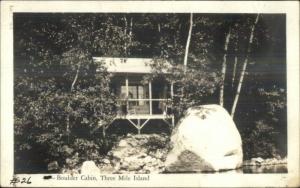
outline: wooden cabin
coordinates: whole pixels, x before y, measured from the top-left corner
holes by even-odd
[[[140,133],[142,128],[153,120],[159,120],[163,121],[170,126],[174,126],[174,117],[170,103],[173,96],[173,84],[166,81],[166,80],[157,78],[146,83],[142,81],[144,76],[151,73],[151,65],[154,61],[150,58],[121,58],[99,57],[93,57],[94,62],[103,63],[106,67],[108,72],[113,73],[113,75],[111,86],[112,92],[117,96],[118,106],[116,119],[124,119],[129,121],[137,130],[140,135]],[[163,73],[168,74],[166,70],[162,70]],[[167,65],[171,65],[166,62]]]

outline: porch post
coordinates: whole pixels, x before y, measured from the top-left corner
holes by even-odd
[[[129,94],[129,85],[128,87],[129,84],[128,75],[126,75],[125,86],[126,84],[126,100],[127,98],[126,103],[126,110],[128,114],[129,106],[129,100],[128,102]]]
[[[150,115],[152,115],[152,84],[150,80],[149,83],[149,103],[150,111]]]
[[[138,131],[138,134],[141,134],[141,130],[140,119],[137,119],[137,123],[138,121],[137,125],[138,129],[137,127]]]
[[[129,95],[129,85],[128,76],[126,76],[125,84],[126,86],[126,97],[130,96]]]
[[[173,116],[172,114],[172,126],[174,129],[175,123],[174,114]]]
[[[173,89],[173,80],[171,83],[171,89],[170,87],[171,93],[171,99],[173,99],[174,92]]]

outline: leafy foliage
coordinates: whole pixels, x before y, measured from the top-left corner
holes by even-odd
[[[173,91],[174,95],[173,96],[172,101],[168,101],[170,106],[171,106],[176,119],[178,119],[182,117],[184,111],[188,108],[196,105],[200,105],[207,102],[208,98],[213,94],[218,86],[219,80],[218,74],[212,69],[206,68],[205,67],[197,69],[195,68],[189,68],[185,74],[184,71],[184,66],[179,64],[173,64],[171,67],[166,65],[164,61],[157,60],[152,63],[152,74],[144,76],[143,82],[147,82],[150,80],[154,80],[158,78],[161,80],[165,80],[170,83],[173,83],[174,86]],[[165,74],[163,70],[164,70],[170,74]]]
[[[65,146],[75,150],[78,146],[78,138],[86,145],[79,153],[85,158],[94,156],[106,150],[106,145],[104,141],[95,143],[91,134],[92,130],[97,127],[99,121],[108,124],[114,118],[115,98],[111,95],[109,87],[110,80],[110,76],[102,65],[97,65],[93,63],[91,53],[93,48],[87,40],[94,41],[90,38],[86,38],[88,32],[81,24],[74,25],[77,16],[67,21],[62,19],[53,25],[57,26],[64,23],[62,30],[53,30],[53,26],[48,26],[51,22],[42,27],[38,24],[39,19],[32,19],[38,23],[27,21],[23,23],[28,27],[25,33],[16,29],[16,38],[21,37],[15,43],[16,49],[15,78],[15,134],[16,138],[15,151],[17,155],[27,155],[42,150],[43,156],[39,158],[40,163],[46,164],[52,160],[59,160],[60,165],[66,164],[64,159],[69,157],[61,147]],[[61,46],[61,52],[56,51],[56,45]],[[59,40],[51,36],[59,34]],[[47,41],[43,45],[38,41]],[[29,161],[37,159],[30,158]],[[77,31],[75,35],[72,31]],[[85,40],[83,45],[81,40]],[[29,39],[30,41],[22,42]],[[48,45],[55,43],[53,46]],[[22,162],[17,160],[16,163]]]
[[[94,63],[92,56],[131,57],[150,57],[154,59],[152,66],[152,74],[144,77],[144,82],[158,78],[174,83],[174,97],[170,103],[178,120],[188,107],[207,103],[218,103],[218,89],[221,83],[220,76],[221,64],[224,53],[224,41],[229,25],[232,29],[232,38],[228,48],[228,75],[233,74],[233,58],[238,56],[238,63],[236,67],[236,79],[240,74],[241,62],[245,57],[250,28],[253,21],[251,15],[195,14],[188,59],[187,71],[184,73],[183,60],[189,25],[189,14],[183,14],[56,14],[28,14],[16,13],[14,19],[14,115],[16,167],[25,168],[35,166],[38,172],[45,171],[49,162],[57,160],[60,166],[73,167],[84,160],[98,160],[99,156],[108,151],[114,139],[97,135],[92,131],[100,127],[98,123],[107,124],[115,117],[116,100],[109,87],[111,76],[103,65]],[[261,156],[266,157],[278,155],[286,155],[286,100],[285,37],[285,32],[278,22],[285,23],[284,17],[273,15],[262,15],[262,19],[259,21],[254,39],[253,50],[250,55],[250,61],[237,110],[235,121],[243,138],[245,158]],[[238,79],[233,80],[228,76],[225,81],[225,108],[230,109],[235,87]],[[170,74],[163,74],[165,69]],[[27,164],[20,166],[24,160]]]
[[[286,94],[283,88],[274,87],[265,91],[262,87],[258,89],[258,94],[254,96],[248,96],[251,97],[258,97],[263,101],[259,103],[260,105],[256,104],[257,108],[253,111],[251,113],[245,114],[240,113],[239,115],[246,119],[243,122],[245,125],[242,132],[242,136],[244,144],[244,151],[247,158],[254,157],[260,157],[264,158],[271,157],[285,157],[287,150],[286,143],[287,145],[287,132],[286,121],[287,115],[286,98]],[[254,120],[254,124],[250,124]],[[250,123],[244,123],[249,121]]]

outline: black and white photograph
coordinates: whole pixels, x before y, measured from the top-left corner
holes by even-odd
[[[185,181],[181,178],[195,175],[222,176],[238,175],[250,177],[264,175],[283,175],[287,186],[298,184],[295,176],[291,180],[287,178],[290,172],[298,174],[291,168],[290,141],[299,146],[299,138],[289,139],[289,129],[299,129],[299,123],[292,122],[288,112],[294,111],[293,121],[298,119],[299,106],[292,110],[288,102],[293,103],[288,96],[294,91],[288,85],[290,81],[299,84],[299,80],[291,80],[288,76],[293,68],[299,68],[299,62],[290,63],[288,37],[288,21],[287,14],[282,12],[259,12],[151,11],[125,11],[105,12],[19,11],[11,12],[11,66],[11,122],[11,170],[15,176],[9,177],[8,186],[22,186],[39,185],[34,183],[34,175],[40,175],[40,181],[53,181],[55,186],[76,185],[76,181],[87,182],[94,186],[124,186],[120,182],[131,182],[130,186],[149,186],[152,176],[159,176],[161,180],[156,178],[157,185],[167,176],[177,178],[169,181]],[[1,77],[1,111],[5,110],[3,103],[3,77]],[[3,144],[3,126],[8,126],[1,123],[1,145]],[[1,62],[1,73],[5,68],[5,62]],[[1,53],[5,46],[1,42]],[[1,146],[1,156],[5,152]],[[293,101],[299,104],[299,98]],[[196,185],[203,186],[200,181]],[[299,51],[295,56],[299,57]]]

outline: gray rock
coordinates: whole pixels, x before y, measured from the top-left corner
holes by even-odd
[[[72,164],[72,160],[69,158],[66,159],[66,164],[71,165]]]
[[[121,159],[123,158],[124,152],[123,154],[122,150],[115,150],[112,154],[113,157],[120,160]]]
[[[143,159],[145,163],[148,163],[153,161],[153,158],[149,156],[148,156]]]
[[[100,174],[100,170],[96,165],[94,162],[95,161],[86,161],[84,162],[83,163],[81,169],[81,174]]]
[[[258,164],[260,164],[264,162],[264,161],[265,160],[260,157],[256,158],[252,158],[251,161],[253,161]]]
[[[63,174],[79,174],[79,170],[77,169],[64,169],[60,172]]]
[[[106,164],[110,164],[110,160],[108,159],[103,159],[102,162]]]
[[[114,167],[110,164],[106,164],[104,165],[99,168],[102,174],[112,174],[114,171]]]
[[[59,169],[59,166],[57,161],[53,161],[49,163],[47,167],[48,171],[55,171]]]
[[[128,147],[128,143],[124,140],[122,140],[120,141],[118,146],[121,147]]]
[[[148,156],[146,153],[141,153],[137,156],[140,158],[144,158]]]

